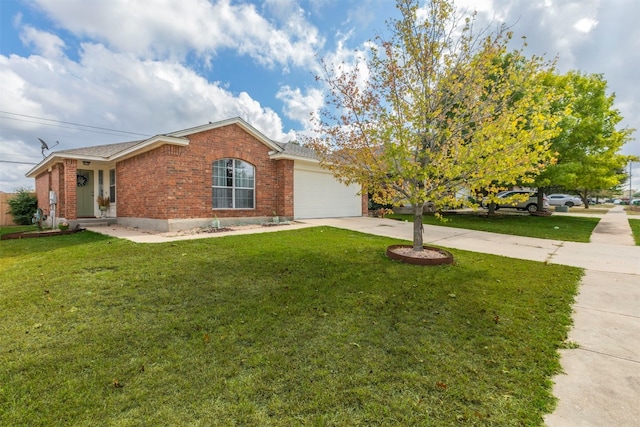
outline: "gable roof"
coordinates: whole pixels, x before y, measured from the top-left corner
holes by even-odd
[[[167,135],[177,137],[185,137],[192,134],[203,132],[222,127],[234,124],[239,126],[274,151],[282,151],[281,145],[266,136],[240,117],[236,117],[229,119],[210,123],[167,134]]]
[[[138,140],[136,141],[125,142],[91,147],[85,147],[74,149],[61,150],[54,153],[67,157],[72,156],[94,157],[106,158],[112,157],[118,153],[135,146],[144,140]]]
[[[302,146],[297,143],[291,142],[282,144],[283,151],[275,154],[270,157],[276,159],[290,159],[295,160],[297,159],[309,161],[314,161],[318,162],[319,160],[316,152],[310,148]]]
[[[188,136],[193,134],[231,125],[237,125],[271,149],[270,154],[271,159],[301,159],[317,161],[313,151],[293,143],[278,143],[267,137],[240,117],[230,119],[206,124],[170,133],[156,135],[147,139],[111,144],[56,151],[52,153],[26,173],[26,176],[34,178],[54,164],[59,163],[68,158],[77,160],[113,162],[122,160],[151,150],[163,145],[189,146]]]

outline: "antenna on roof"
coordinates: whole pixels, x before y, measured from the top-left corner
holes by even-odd
[[[50,148],[46,142],[43,139],[39,138],[38,139],[41,144],[41,149],[43,157],[46,157],[44,151],[47,150],[47,151],[51,149]],[[50,147],[54,147],[59,144],[59,141],[57,141]]]

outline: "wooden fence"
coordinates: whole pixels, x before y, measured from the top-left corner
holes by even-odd
[[[0,226],[4,226],[15,225],[13,221],[13,217],[8,213],[9,207],[8,200],[15,195],[14,194],[8,193],[0,192]]]

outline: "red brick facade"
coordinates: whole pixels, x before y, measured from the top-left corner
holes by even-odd
[[[35,187],[36,191],[36,195],[38,202],[38,206],[46,215],[50,215],[49,208],[49,201],[48,194],[51,187],[51,173],[47,172],[40,175],[36,178],[36,183]]]
[[[112,183],[109,171],[115,169],[115,197],[106,216],[115,217],[124,224],[170,230],[178,221],[192,221],[232,218],[260,218],[276,216],[294,219],[294,164],[297,160],[281,155],[282,149],[261,135],[243,121],[201,127],[167,136],[158,136],[146,141],[134,151],[112,158],[61,157],[49,163],[46,170],[44,165],[35,177],[39,206],[49,215],[49,190],[57,193],[57,219],[78,220],[79,205],[83,206],[82,211],[87,213],[88,193],[84,190],[81,201],[78,199],[77,186],[78,162],[82,161],[81,169],[93,171],[92,197],[102,192],[108,194]],[[255,168],[255,209],[213,209],[212,170],[215,161],[229,158],[242,160]],[[362,199],[362,213],[367,211],[366,193]],[[95,216],[101,215],[96,203],[93,199]]]
[[[60,186],[61,187],[58,194],[58,217],[63,217],[69,220],[73,220],[77,218],[77,195],[76,190],[77,178],[77,160],[73,159],[64,159],[63,168],[61,174],[63,177],[63,181]]]
[[[277,178],[278,186],[281,191],[278,193],[277,200],[277,207],[276,211],[279,216],[290,217],[294,217],[294,204],[293,191],[294,187],[293,178],[293,172],[294,164],[293,160],[279,160],[277,163]]]
[[[189,135],[189,145],[185,147],[166,145],[118,163],[116,168],[117,182],[117,200],[126,200],[126,203],[118,203],[118,217],[127,217],[159,219],[178,219],[218,217],[250,217],[273,216],[274,212],[280,216],[293,216],[293,160],[270,160],[269,155],[270,148],[235,124],[195,134]],[[255,166],[255,209],[242,210],[236,209],[212,209],[212,166],[214,161],[225,158],[240,159]]]
[[[50,191],[54,191],[57,197],[56,214],[57,217],[63,217],[69,219],[76,219],[75,184],[76,180],[75,175],[75,160],[69,160],[62,163],[56,164],[51,167],[51,170],[41,174],[36,177],[36,194],[38,201],[38,206],[46,215],[51,216],[49,194]],[[73,186],[70,192],[63,184],[67,181],[65,171],[70,167],[74,170],[68,175],[73,175],[72,180]],[[74,195],[72,200],[74,202],[70,205],[66,197],[71,191]]]

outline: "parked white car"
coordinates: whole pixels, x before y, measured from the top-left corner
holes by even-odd
[[[495,209],[502,208],[515,208],[518,210],[526,210],[530,212],[537,212],[537,199],[538,193],[534,191],[522,190],[511,190],[509,191],[505,191],[495,194],[500,199],[507,199],[510,197],[517,195],[527,195],[530,197],[523,202],[518,203],[497,201],[494,205]],[[547,196],[543,195],[543,210],[548,210],[549,205]],[[481,203],[481,207],[488,208],[490,203],[488,198],[484,198]]]
[[[552,194],[548,196],[549,201],[549,205],[554,206],[567,206],[571,207],[584,205],[580,197],[564,194]]]

